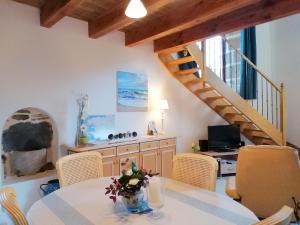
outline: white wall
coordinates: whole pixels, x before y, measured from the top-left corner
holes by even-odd
[[[300,108],[299,91],[300,77],[300,14],[295,15],[275,21],[270,24],[271,29],[270,36],[271,49],[272,69],[272,78],[277,83],[284,82],[286,92],[287,108],[286,116],[287,120],[287,140],[295,145],[300,146],[300,140],[299,136],[300,132],[300,118],[299,116]]]
[[[74,141],[77,111],[76,98],[79,93],[88,93],[90,97],[90,114],[115,114],[117,131],[135,130],[144,136],[149,120],[156,120],[159,126],[160,122],[159,113],[154,111],[146,113],[116,113],[116,85],[115,74],[117,70],[131,71],[145,74],[149,77],[150,103],[156,102],[159,98],[168,98],[170,109],[166,114],[166,129],[167,133],[178,135],[178,151],[182,152],[190,149],[191,142],[195,142],[200,138],[207,138],[207,125],[224,123],[224,121],[167,73],[153,52],[153,47],[151,43],[132,48],[125,48],[123,34],[119,32],[114,32],[96,40],[88,38],[88,30],[87,23],[71,18],[64,18],[51,29],[41,27],[39,23],[39,10],[35,8],[7,0],[0,0],[0,108],[0,127],[2,127],[10,114],[21,108],[29,106],[39,108],[47,112],[52,117],[57,125],[59,144],[72,144]]]
[[[257,26],[257,49],[258,67],[268,74],[271,78],[278,86],[282,83],[284,83],[286,92],[286,99],[287,103],[286,108],[287,130],[287,141],[299,146],[300,146],[300,141],[299,137],[300,129],[300,120],[299,116],[300,106],[299,96],[298,92],[300,80],[300,57],[299,59],[300,51],[300,46],[299,42],[300,38],[300,31],[299,27],[300,23],[300,14],[299,14],[273,21],[268,23]]]
[[[270,34],[270,23],[267,23],[256,26],[256,35],[257,55],[257,65],[259,69],[268,75],[272,75],[271,56],[271,51]]]

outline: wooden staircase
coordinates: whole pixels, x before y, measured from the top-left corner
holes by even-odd
[[[235,124],[240,125],[242,133],[255,144],[278,145],[286,145],[285,133],[284,106],[285,108],[283,86],[280,93],[282,101],[280,104],[280,127],[278,128],[261,114],[248,102],[242,98],[223,81],[211,70],[206,66],[205,59],[205,48],[203,47],[200,49],[196,43],[193,43],[185,47],[176,47],[173,52],[169,50],[158,54],[159,58],[171,75],[181,83],[195,95],[204,102],[230,124]],[[199,68],[183,70],[178,69],[180,64],[194,61],[198,64]],[[175,53],[186,50],[190,53],[185,58],[176,58],[177,54]],[[196,77],[193,73],[198,72],[201,74],[200,78]]]

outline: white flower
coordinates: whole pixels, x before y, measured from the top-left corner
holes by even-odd
[[[87,126],[83,124],[80,126],[80,130],[83,132],[86,132],[87,128]]]
[[[126,175],[129,176],[131,176],[133,173],[134,172],[130,169],[126,171]]]
[[[139,179],[135,178],[129,180],[129,185],[137,185],[139,181]]]

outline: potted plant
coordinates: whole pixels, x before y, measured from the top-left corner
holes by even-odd
[[[88,144],[87,126],[85,124],[85,119],[87,118],[88,114],[88,102],[89,98],[87,94],[86,95],[82,95],[77,99],[78,107],[79,105],[79,110],[77,122],[76,141],[76,146],[80,145],[84,145]]]
[[[80,127],[80,133],[79,140],[79,144],[84,145],[88,144],[87,128],[85,124],[82,124]]]
[[[151,173],[151,171],[147,172],[146,170],[142,169],[137,169],[136,164],[128,160],[122,165],[126,167],[122,172],[122,176],[119,178],[112,177],[112,182],[109,186],[105,188],[106,192],[105,193],[115,204],[118,196],[121,196],[124,203],[128,209],[134,209],[140,207],[143,202],[143,198],[144,196],[143,192],[142,187],[146,188],[149,184],[149,177],[155,176],[159,173]]]

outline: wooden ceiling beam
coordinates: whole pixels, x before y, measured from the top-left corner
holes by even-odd
[[[256,3],[261,0],[220,0],[216,1],[206,0],[201,1],[196,1],[195,4],[184,4],[174,12],[173,11],[167,14],[153,20],[149,23],[145,24],[142,23],[140,26],[125,32],[125,42],[126,46],[133,46],[147,40],[154,40],[191,27],[217,17],[228,13],[233,11]]]
[[[134,19],[130,18],[125,15],[125,11],[128,4],[128,1],[125,1],[118,3],[118,7],[113,10],[115,11],[112,11],[101,17],[95,20],[89,22],[89,37],[92,38],[98,38],[110,32],[117,30],[119,30],[132,24],[136,22],[136,21],[140,21],[143,19]],[[144,0],[143,3],[144,3],[146,8],[147,8],[148,14],[150,14],[173,2],[180,1],[178,0]]]
[[[49,28],[55,24],[61,19],[65,16],[67,15],[79,5],[82,1],[83,0],[46,0],[44,4],[41,8],[40,18],[40,22],[41,26],[43,26]]]
[[[258,3],[230,13],[223,16],[219,17],[198,25],[179,32],[175,33],[154,41],[154,51],[159,53],[172,48],[180,46],[184,46],[194,41],[204,39],[218,34],[222,34],[243,29],[244,28],[256,25],[298,13],[300,12],[300,0],[263,0]]]

